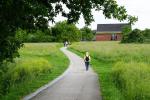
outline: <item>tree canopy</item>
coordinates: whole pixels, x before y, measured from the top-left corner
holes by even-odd
[[[150,29],[141,30],[137,29],[132,30],[131,27],[132,26],[125,26],[122,30],[123,36],[121,42],[124,43],[150,43]]]
[[[86,27],[84,27],[81,29],[80,29],[82,37],[82,40],[85,41],[90,41],[94,39],[94,32],[89,28],[85,26]]]
[[[122,6],[118,6],[117,2],[114,0],[0,0],[0,62],[2,62],[5,60],[11,60],[15,57],[19,55],[18,50],[22,45],[21,41],[20,41],[15,38],[15,33],[18,28],[30,30],[35,29],[40,29],[47,28],[48,26],[48,21],[50,21],[54,22],[54,17],[58,15],[58,14],[62,14],[62,16],[66,17],[68,21],[68,23],[74,23],[78,22],[79,19],[81,14],[82,14],[85,20],[85,23],[88,25],[94,20],[91,11],[92,9],[101,10],[102,10],[104,15],[108,18],[113,18],[117,19],[121,21],[126,19],[129,15],[127,13],[126,9]],[[63,9],[63,5],[70,10],[67,12]]]
[[[65,21],[61,22],[55,23],[57,24],[53,27],[52,28],[52,36],[54,37],[54,41],[57,42],[62,42],[67,41],[71,42],[80,41],[81,39],[81,34],[79,29],[73,24],[67,24],[67,22]]]

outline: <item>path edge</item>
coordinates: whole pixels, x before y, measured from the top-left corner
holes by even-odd
[[[48,87],[50,87],[63,78],[63,77],[66,76],[67,73],[69,72],[70,69],[71,62],[69,62],[69,65],[68,68],[65,71],[64,73],[63,73],[59,76],[53,80],[36,90],[35,92],[30,93],[30,94],[23,97],[22,100],[29,100],[31,99],[43,91],[43,90],[47,89]],[[66,54],[63,52],[63,49],[66,49],[65,47],[60,48],[60,51],[63,52],[65,56],[69,59],[68,56],[66,56]],[[69,60],[70,61],[70,60]]]

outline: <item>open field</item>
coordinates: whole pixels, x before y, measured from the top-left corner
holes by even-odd
[[[97,74],[98,74],[101,87],[102,96],[104,100],[150,100],[150,49],[150,44],[121,44],[118,42],[83,42],[79,43],[75,43],[70,46],[70,50],[71,50],[77,53],[81,56],[87,51],[89,51],[91,55],[92,61],[91,65]]]
[[[8,67],[8,72],[4,74],[3,79],[0,83],[1,92],[0,90],[1,97],[1,100],[18,100],[22,98],[24,96],[34,91],[45,84],[54,79],[64,72],[67,67],[68,67],[69,61],[59,49],[61,46],[60,44],[54,43],[26,43],[23,48],[21,48],[19,52],[20,52],[21,57],[15,59],[15,63],[11,63],[7,65]],[[5,93],[3,92],[6,91]]]

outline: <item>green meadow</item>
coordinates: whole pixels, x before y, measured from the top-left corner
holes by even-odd
[[[7,63],[8,70],[2,77],[0,84],[0,99],[3,100],[18,100],[25,96],[26,95],[34,91],[45,84],[54,79],[64,72],[68,66],[69,62],[69,61],[65,56],[60,50],[61,45],[57,43],[28,43],[23,45],[25,46],[19,50],[20,54],[20,58],[16,58],[14,63]]]
[[[150,100],[150,44],[121,44],[118,42],[82,42],[78,43],[75,43],[71,45],[69,49],[83,57],[84,54],[87,50],[90,54],[92,59],[91,64],[91,66],[98,75],[99,76],[100,88],[102,95],[103,100]]]

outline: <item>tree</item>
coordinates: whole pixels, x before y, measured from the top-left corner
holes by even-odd
[[[143,41],[148,42],[150,43],[150,29],[146,29],[143,31],[142,32],[144,36],[144,38],[145,40]]]
[[[137,29],[134,29],[132,32],[130,29],[126,31],[130,32],[128,33],[123,35],[123,37],[122,42],[125,43],[143,43],[144,41],[144,35],[141,30]]]
[[[26,40],[23,42],[52,42],[52,37],[50,31],[46,30],[48,31],[45,30],[44,32],[40,30],[35,30],[37,31],[29,33],[25,36]]]
[[[56,24],[52,29],[52,36],[55,37],[54,40],[55,42],[59,42],[70,41],[68,42],[80,41],[81,39],[81,35],[79,29],[73,24],[67,24],[67,22],[65,21],[61,22],[56,23]]]
[[[136,29],[135,29],[129,34],[128,38],[129,42],[136,42],[143,43],[144,41],[144,37],[141,31],[142,30]]]
[[[135,16],[128,15],[128,21],[130,25],[134,25],[134,23],[138,21],[138,17],[133,17]]]
[[[31,30],[34,29],[39,28],[43,28],[47,27],[48,20],[54,22],[54,17],[58,15],[60,13],[65,17],[68,19],[68,23],[76,23],[79,19],[81,14],[82,14],[85,20],[85,22],[88,26],[93,20],[93,16],[91,13],[91,9],[102,10],[104,15],[108,18],[114,18],[120,20],[125,20],[128,16],[124,7],[122,6],[118,6],[116,1],[114,0],[0,0],[0,63],[1,63],[5,60],[9,60],[11,61],[14,57],[19,56],[18,51],[18,49],[22,46],[22,42],[18,41],[15,37],[15,32],[18,28]],[[64,4],[69,10],[69,12],[64,11],[62,5]]]
[[[124,43],[128,42],[128,37],[129,35],[132,31],[132,29],[130,25],[127,25],[123,27],[122,30],[122,38],[121,42]]]
[[[82,40],[86,41],[84,40],[89,41],[90,41],[94,38],[94,34],[92,30],[91,29],[87,27],[83,27],[80,31],[81,31],[82,39]]]
[[[150,29],[145,29],[143,32],[143,33],[145,37],[149,37],[150,39]]]

